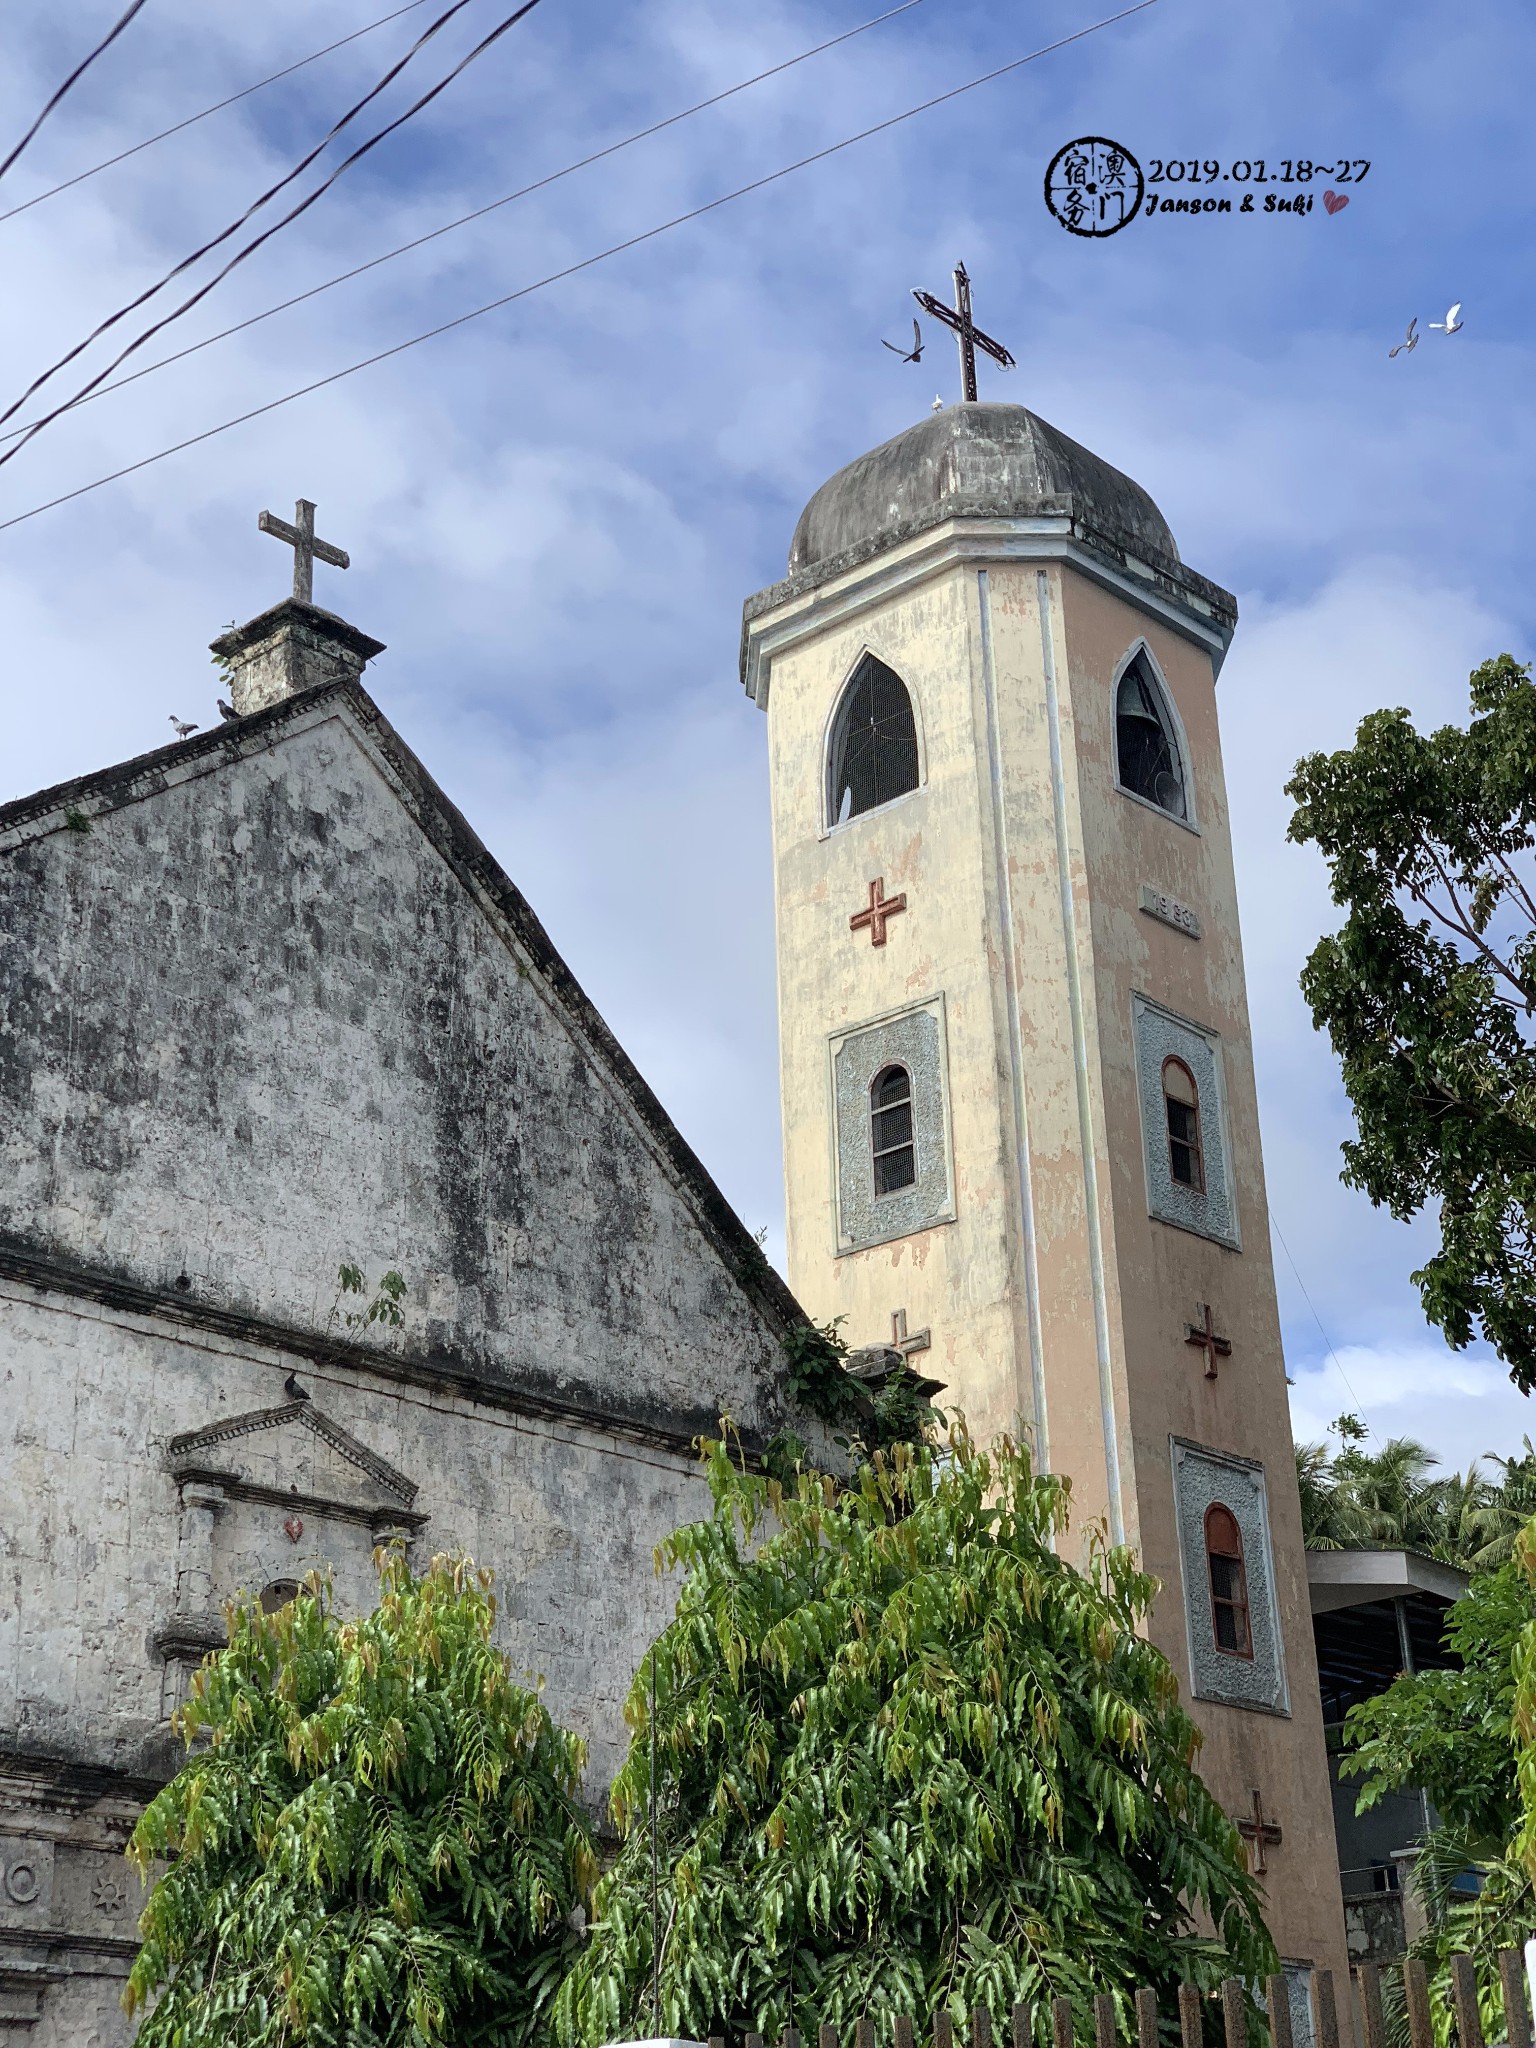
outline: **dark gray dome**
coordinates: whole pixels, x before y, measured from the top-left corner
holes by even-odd
[[[797,523],[788,560],[791,576],[853,551],[863,553],[947,517],[1026,517],[1048,513],[1066,514],[1116,537],[1133,550],[1178,563],[1173,534],[1150,496],[1128,477],[1020,405],[963,402],[946,407],[840,470],[813,495]]]

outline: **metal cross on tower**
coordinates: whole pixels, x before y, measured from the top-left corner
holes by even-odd
[[[912,296],[929,315],[954,331],[958,340],[963,400],[976,403],[978,395],[976,372],[976,352],[978,348],[1005,369],[1015,367],[1015,360],[1004,346],[975,326],[972,318],[969,276],[962,261],[953,272],[956,306],[952,309],[934,295],[914,287]]]
[[[349,554],[332,544],[316,538],[314,528],[316,507],[312,501],[300,500],[296,502],[294,523],[290,524],[265,511],[260,512],[258,522],[259,530],[277,537],[294,548],[293,597],[305,603],[313,604],[313,563],[315,558],[344,570],[350,566]]]

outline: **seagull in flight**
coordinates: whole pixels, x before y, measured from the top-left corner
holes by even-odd
[[[1455,302],[1449,309],[1443,322],[1429,322],[1431,329],[1445,332],[1448,336],[1461,330],[1465,323],[1459,318],[1462,302]]]
[[[1389,360],[1401,352],[1411,352],[1418,346],[1417,321],[1416,315],[1409,323],[1404,341],[1389,351]]]
[[[196,722],[184,722],[172,714],[169,719],[175,729],[178,738],[183,740],[200,728]]]
[[[915,363],[921,360],[923,348],[919,322],[915,317],[913,323],[914,333],[912,351],[906,352],[898,345],[889,343],[882,338],[882,345],[898,355],[903,363]]]

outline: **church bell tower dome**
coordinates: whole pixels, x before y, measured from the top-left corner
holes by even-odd
[[[1001,403],[970,403],[945,407],[841,469],[814,494],[797,522],[790,551],[790,575],[886,547],[949,518],[1024,519],[1060,514],[1134,552],[1172,566],[1180,562],[1175,540],[1157,505],[1136,482],[1024,407]]]

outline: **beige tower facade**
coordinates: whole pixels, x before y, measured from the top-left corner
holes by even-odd
[[[981,1436],[1024,1433],[1043,1465],[1073,1478],[1077,1538],[1099,1516],[1163,1582],[1151,1624],[1206,1735],[1201,1768],[1249,1840],[1281,1951],[1293,1966],[1345,1967],[1344,1931],[1271,1255],[1214,682],[1237,618],[1233,598],[1184,566],[1159,510],[1137,485],[1021,407],[970,403],[937,413],[831,478],[800,517],[786,579],[746,604],[742,676],[769,721],[790,1284],[817,1319],[840,1316],[850,1343],[901,1343]]]

